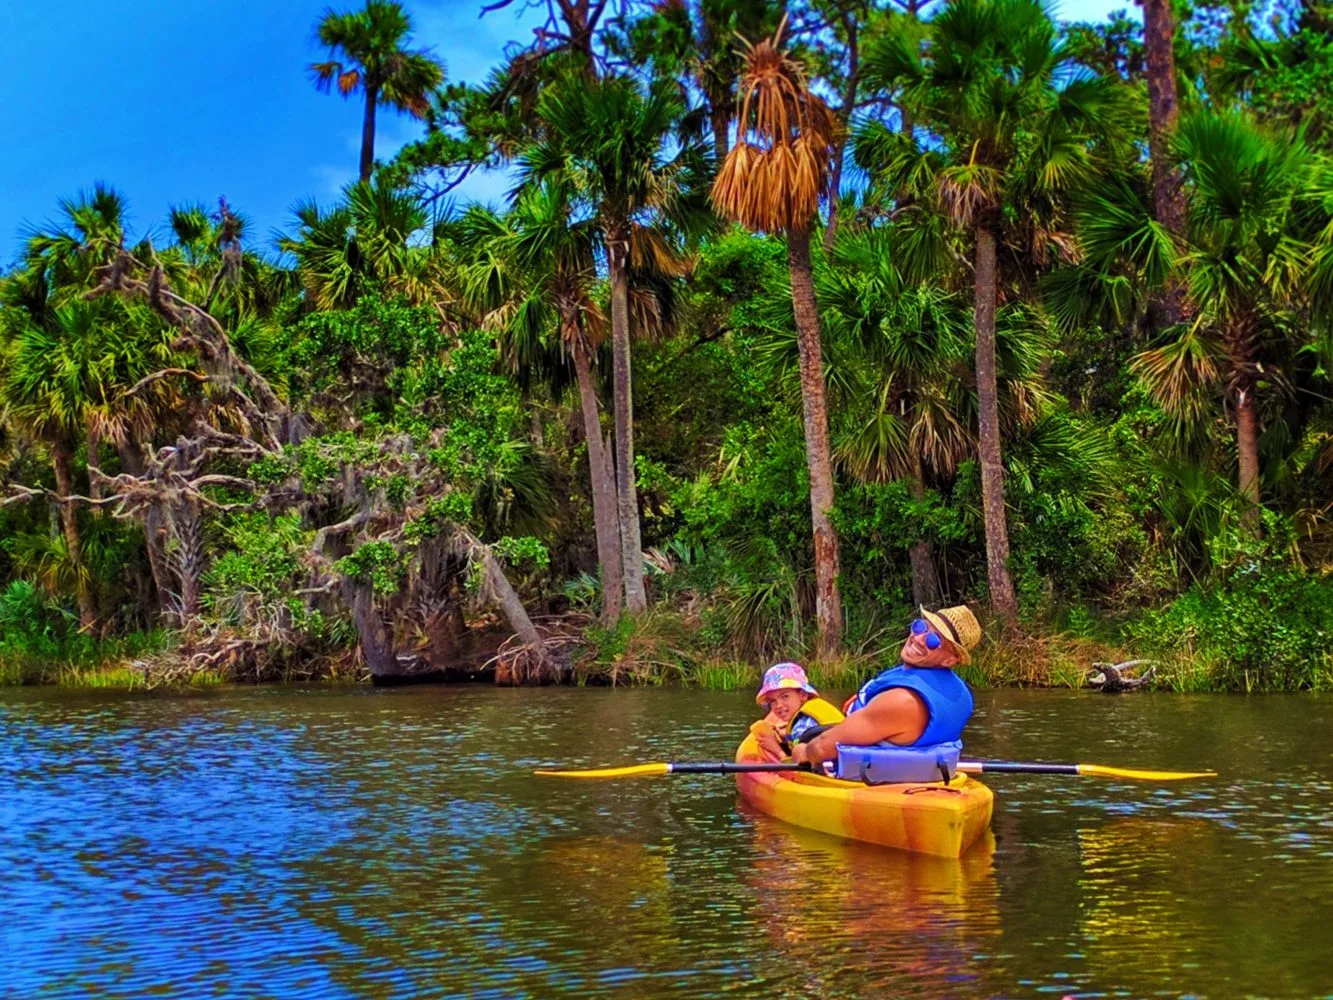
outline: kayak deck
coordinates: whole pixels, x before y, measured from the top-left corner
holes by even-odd
[[[989,828],[993,807],[993,792],[982,783],[963,774],[956,775],[947,786],[940,782],[872,786],[803,772],[737,773],[737,787],[743,799],[761,812],[794,825],[842,837],[908,851],[946,857],[959,857]],[[751,735],[737,748],[737,762],[753,762],[763,759]]]

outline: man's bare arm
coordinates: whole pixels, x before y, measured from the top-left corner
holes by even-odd
[[[866,707],[820,735],[805,746],[803,757],[816,766],[836,757],[838,743],[859,746],[866,746],[885,741],[907,744],[916,741],[924,731],[929,721],[929,714],[924,702],[915,692],[905,688],[894,688],[875,697]]]

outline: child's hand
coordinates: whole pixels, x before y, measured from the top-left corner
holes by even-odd
[[[756,741],[763,756],[767,761],[778,762],[783,760],[785,756],[777,736],[773,729],[769,727],[756,733]]]

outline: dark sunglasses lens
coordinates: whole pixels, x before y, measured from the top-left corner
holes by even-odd
[[[937,650],[941,644],[941,640],[939,636],[933,632],[926,636],[925,643],[928,649],[932,651]]]
[[[911,626],[911,632],[915,635],[921,635],[927,632],[929,628],[929,624],[923,619],[919,618],[912,621]]]

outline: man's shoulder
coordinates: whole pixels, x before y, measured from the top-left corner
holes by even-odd
[[[894,686],[885,689],[873,696],[867,705],[867,709],[873,707],[882,710],[891,710],[895,708],[911,705],[924,705],[924,700],[921,695],[909,687],[901,686]]]

